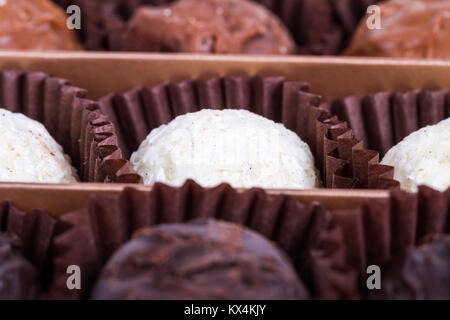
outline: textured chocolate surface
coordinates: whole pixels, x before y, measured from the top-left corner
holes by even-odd
[[[92,299],[305,299],[310,296],[298,279],[293,268],[283,254],[273,245],[259,235],[238,225],[211,220],[182,224],[164,225],[139,231],[132,240],[119,249],[105,267],[92,293]]]
[[[68,29],[66,25],[67,16],[61,9],[49,0],[5,0],[0,5],[0,50],[37,50],[41,51],[48,50],[81,50],[82,47],[78,40],[75,32]]]
[[[369,56],[383,56],[413,58],[442,58],[446,59],[450,57],[450,48],[449,44],[450,34],[450,21],[449,17],[450,9],[450,2],[447,0],[416,0],[412,1],[394,0],[389,0],[380,4],[381,21],[382,29],[368,29],[364,19],[361,23],[344,55]]]
[[[38,282],[37,273],[32,264],[23,257],[19,249],[20,245],[18,239],[0,232],[0,300],[22,300],[35,298],[39,287]]]
[[[180,0],[171,5],[158,7],[144,6],[137,9],[129,22],[121,42],[122,50],[129,51],[195,52],[200,53],[236,53],[259,54],[284,54],[295,53],[295,43],[291,38],[288,31],[277,17],[262,6],[256,4],[246,0]]]
[[[382,0],[329,0],[328,2],[332,4],[335,13],[338,21],[338,24],[343,31],[346,39],[353,34],[357,27],[360,22],[360,20],[366,13],[368,7],[378,3]]]
[[[21,251],[28,260],[39,270],[45,268],[50,257],[50,249],[51,243],[56,227],[56,220],[43,211],[37,210],[26,212],[19,210],[6,200],[0,203],[0,232],[17,236],[20,240]]]
[[[298,46],[298,52],[302,54],[325,55],[337,55],[346,45],[356,28],[360,20],[364,15],[368,6],[379,2],[379,0],[252,0],[262,5],[278,16],[290,32]],[[154,6],[167,5],[177,1],[170,0],[52,0],[65,9],[70,5],[74,4],[80,6],[83,20],[81,35],[85,48],[89,50],[120,50],[120,35],[126,23],[140,6]]]
[[[415,246],[420,240],[437,234],[441,235],[450,233],[450,226],[447,222],[450,216],[450,188],[445,192],[440,192],[425,186],[420,186],[417,193],[411,193],[397,189],[390,190],[390,197],[383,199],[369,199],[360,207],[353,209],[333,211],[333,220],[343,230],[346,253],[348,263],[360,272],[362,282],[361,288],[365,288],[367,276],[366,272],[367,266],[372,265],[386,266],[392,259],[406,250]]]
[[[121,2],[129,2],[126,0],[53,0],[65,10],[68,6],[75,5],[80,6],[82,23],[81,25],[80,36],[83,42],[84,48],[88,50],[103,50],[109,48],[113,37],[123,26],[124,21],[118,13]]]
[[[140,190],[128,188],[118,196],[94,196],[86,208],[65,214],[61,218],[61,225],[65,225],[65,230],[55,238],[55,249],[58,254],[54,258],[54,277],[50,291],[52,298],[73,299],[87,298],[91,288],[98,277],[104,265],[114,252],[129,240],[133,232],[142,228],[168,223],[182,223],[202,218],[218,219],[239,224],[257,232],[274,242],[282,250],[287,253],[296,268],[301,274],[302,280],[306,280],[303,274],[307,274],[309,286],[314,293],[315,298],[344,298],[354,297],[356,292],[356,281],[354,272],[347,267],[342,255],[342,236],[338,233],[328,236],[331,217],[331,213],[317,203],[303,204],[293,197],[280,195],[270,195],[259,189],[251,189],[240,192],[225,184],[206,190],[191,180],[180,188],[176,188],[156,183],[152,189]],[[68,290],[66,285],[67,275],[67,265],[77,264],[83,271],[82,290]],[[308,270],[311,264],[320,265],[320,272],[312,275]],[[309,264],[307,256],[312,247],[317,249]]]
[[[450,236],[442,236],[435,239],[429,239],[419,247],[410,249],[397,256],[389,265],[387,270],[382,275],[382,289],[369,294],[369,298],[376,299],[413,299],[417,300],[430,299],[442,299],[446,300],[450,299]]]
[[[357,23],[365,10],[364,5],[372,3],[376,0],[252,0],[262,5],[278,16],[287,27],[299,47],[299,52],[303,54],[332,55],[338,54],[349,35],[353,33]],[[53,0],[64,8],[72,4],[76,4],[82,8],[83,21],[81,33],[86,50],[120,50],[120,34],[126,23],[140,6],[151,6],[167,5],[176,1],[172,0]],[[208,0],[203,0],[201,6]]]

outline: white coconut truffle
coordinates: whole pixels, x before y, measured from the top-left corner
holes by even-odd
[[[161,182],[178,187],[191,178],[204,187],[211,187],[226,182],[234,187],[248,188],[252,187],[298,189],[307,189],[317,187],[318,183],[314,165],[314,159],[308,146],[293,132],[270,120],[245,110],[205,110],[180,116],[176,118],[168,124],[152,130],[131,158],[134,171],[142,177],[146,185]]]
[[[71,166],[69,157],[63,153],[61,146],[53,139],[41,123],[28,118],[22,114],[18,113],[13,113],[4,109],[0,109],[0,182],[30,182],[53,183],[72,183],[77,181],[75,169]]]
[[[438,190],[443,191],[450,187],[450,117],[435,125],[425,127],[409,135],[399,143],[388,151],[381,163],[385,165],[389,165],[395,168],[394,178],[400,182],[402,189],[412,192],[416,192],[418,185],[426,185]]]

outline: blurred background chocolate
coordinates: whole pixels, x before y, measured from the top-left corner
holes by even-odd
[[[290,31],[298,45],[300,54],[319,55],[338,55],[345,46],[355,30],[359,22],[366,12],[368,6],[378,3],[381,0],[254,0],[265,6],[278,15]]]
[[[445,59],[450,58],[450,1],[446,0],[389,0],[380,4],[381,20],[382,28],[370,30],[366,25],[364,21],[361,22],[349,46],[344,53],[345,55],[362,56],[378,56],[412,58],[440,58]]]
[[[277,17],[260,5],[244,0],[180,0],[171,5],[156,7],[142,6],[137,9],[128,23],[121,40],[121,49],[127,51],[185,52],[204,53],[235,53],[258,54],[295,54],[295,44],[288,31]]]
[[[36,298],[38,292],[39,284],[37,272],[33,265],[25,259],[20,250],[20,240],[16,237],[4,233],[0,233],[0,300],[27,300]]]
[[[448,291],[448,245],[419,247],[427,239],[450,236],[449,214],[450,188],[445,194],[421,185],[417,194],[393,189],[386,198],[371,198],[355,208],[327,211],[317,203],[306,205],[289,196],[271,196],[256,188],[241,193],[227,185],[205,190],[190,180],[180,189],[157,183],[152,190],[125,189],[119,196],[96,195],[85,208],[65,214],[60,218],[64,231],[55,237],[54,275],[50,291],[51,296],[59,299],[114,298],[136,298],[136,294],[149,293],[153,298],[174,288],[175,294],[188,285],[184,282],[188,274],[197,279],[198,288],[212,274],[219,276],[216,267],[234,252],[232,250],[221,256],[220,251],[237,243],[242,245],[238,252],[245,254],[244,248],[254,248],[243,234],[239,234],[244,226],[273,241],[280,250],[286,254],[313,299],[335,299],[368,298],[367,281],[367,266],[376,265],[382,269],[382,280],[392,282],[394,299],[396,283],[407,286],[403,293],[413,288],[419,298],[425,290],[434,294],[442,294]],[[66,290],[66,267],[74,263],[85,271],[81,291]],[[206,227],[203,223],[190,225],[195,219],[216,219],[238,224],[232,232],[225,232],[213,225]],[[209,244],[214,237],[224,240],[224,246],[214,246]],[[396,265],[401,266],[401,278],[388,271]],[[207,288],[217,293],[221,289],[211,285]],[[403,260],[411,251],[416,258]],[[97,280],[100,282],[92,295],[91,289]],[[208,243],[203,256],[199,248]],[[149,280],[145,287],[139,279]],[[427,273],[435,273],[429,282]],[[389,291],[387,282],[381,285]],[[136,238],[129,242],[134,232]],[[435,281],[443,281],[438,285],[434,285]],[[203,240],[194,241],[194,236]],[[257,246],[265,250],[262,243]],[[149,264],[155,268],[150,272]]]
[[[204,220],[183,224],[169,224],[139,230],[134,238],[119,249],[110,260],[104,269],[92,293],[92,299],[147,300],[196,299],[236,299],[240,300],[245,299],[307,299],[309,295],[305,287],[301,283],[286,256],[262,236],[239,225],[211,220]]]
[[[392,299],[425,300],[446,300],[450,299],[450,236],[437,236],[426,239],[422,245],[416,248],[411,248],[396,257],[389,265],[383,276],[381,290],[375,291],[368,296],[372,299]]]
[[[368,6],[379,2],[379,0],[253,0],[264,6],[277,15],[290,32],[297,45],[297,52],[301,54],[324,55],[337,55],[346,45],[361,19],[366,12]],[[121,50],[121,35],[127,23],[132,17],[140,6],[154,6],[167,5],[177,1],[171,0],[53,0],[65,9],[72,4],[80,6],[82,14],[82,25],[81,36],[86,50],[110,50],[114,51]],[[203,0],[198,11],[201,13],[206,4],[210,0]]]
[[[72,5],[76,5],[80,7],[81,11],[81,23],[80,37],[86,50],[105,50],[111,47],[110,42],[110,38],[117,34],[117,32],[123,28],[124,20],[119,12],[123,10],[119,10],[122,0],[52,0],[56,3],[61,6],[64,10]]]
[[[234,53],[259,53],[263,54],[294,53],[318,55],[338,55],[347,45],[358,25],[360,26],[345,54],[350,55],[447,58],[445,40],[447,31],[445,13],[449,6],[447,0],[422,0],[413,2],[393,0],[383,3],[381,9],[383,30],[369,30],[361,19],[365,14],[368,6],[375,4],[380,0],[253,0],[267,8],[280,18],[281,23],[266,13],[243,0],[130,0],[52,0],[65,10],[58,9],[48,0],[7,0],[0,8],[0,43],[0,49],[47,50],[82,50],[75,32],[66,27],[67,16],[64,11],[71,5],[77,5],[81,8],[82,28],[79,33],[85,49],[90,50]],[[232,2],[234,8],[221,10],[220,5]],[[171,11],[149,7],[174,5]],[[233,22],[225,18],[233,16]],[[297,51],[291,37],[297,43]]]
[[[81,50],[82,46],[77,38],[76,32],[68,29],[66,25],[66,21],[67,17],[61,9],[49,0],[4,0],[0,2],[0,50],[36,50],[40,51],[49,50]]]
[[[309,296],[292,273],[294,269],[312,297],[319,299],[348,299],[357,296],[357,274],[349,268],[344,258],[342,233],[332,224],[331,213],[318,203],[304,204],[294,197],[282,195],[269,195],[261,189],[249,189],[242,192],[223,184],[215,188],[203,188],[190,179],[180,189],[157,183],[151,189],[139,190],[131,187],[116,195],[99,195],[92,197],[88,205],[82,209],[66,213],[60,217],[60,225],[64,230],[54,238],[53,277],[48,296],[57,299],[103,299],[107,297],[124,298],[145,294],[146,299],[172,295],[179,298],[209,297],[221,295],[225,298],[267,298],[304,299]],[[77,264],[83,271],[81,290],[67,290],[67,265]],[[212,221],[205,223],[209,218],[228,222],[232,225]],[[103,274],[93,295],[92,291],[103,269]],[[198,288],[191,286],[187,278],[196,283]],[[117,289],[107,290],[117,283]],[[133,235],[138,238],[129,242]],[[253,293],[244,287],[253,288]],[[147,228],[151,231],[138,232]],[[215,286],[220,281],[221,287]],[[104,269],[109,260],[109,266]]]

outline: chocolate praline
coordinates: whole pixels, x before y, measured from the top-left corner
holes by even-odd
[[[344,52],[344,55],[357,56],[377,56],[411,58],[422,58],[445,59],[450,58],[450,48],[449,44],[450,34],[449,20],[450,6],[450,1],[446,0],[390,0],[379,3],[380,25],[376,28],[369,28],[367,24],[368,19],[376,17],[373,13],[362,20],[348,47]]]
[[[0,300],[25,300],[34,299],[38,291],[38,283],[37,272],[32,264],[24,258],[20,251],[20,244],[17,238],[0,232]]]
[[[180,224],[169,224],[140,230],[134,238],[117,251],[106,265],[93,290],[91,298],[96,299],[158,300],[173,299],[181,300],[190,299],[305,299],[310,296],[285,256],[271,243],[259,235],[238,225],[211,220]]]
[[[424,244],[416,248],[410,248],[393,259],[382,276],[381,290],[374,291],[369,294],[369,299],[394,299],[425,300],[450,299],[450,236],[440,236],[432,238],[426,240]]]

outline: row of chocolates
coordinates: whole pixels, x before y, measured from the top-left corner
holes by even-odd
[[[391,0],[380,2],[376,0],[261,0],[257,1],[237,0],[54,0],[61,8],[49,0],[5,0],[0,6],[0,16],[3,41],[0,41],[0,49],[49,50],[96,50],[125,51],[264,54],[292,54],[378,56],[413,58],[449,58],[449,51],[445,44],[448,40],[447,15],[450,5],[449,0]],[[379,22],[375,28],[367,25],[372,18]],[[73,10],[74,4],[82,10]],[[376,8],[369,7],[376,4]]]
[[[450,193],[441,193],[422,186],[416,194],[393,189],[386,198],[368,199],[357,208],[328,211],[318,203],[304,204],[294,197],[282,195],[269,195],[259,188],[240,192],[225,184],[206,190],[191,180],[178,189],[157,183],[152,190],[138,190],[131,187],[116,195],[97,195],[82,209],[64,214],[57,221],[38,209],[24,213],[5,201],[0,206],[0,298],[7,299],[312,299],[450,299]],[[369,268],[380,268],[379,285],[368,286]]]

